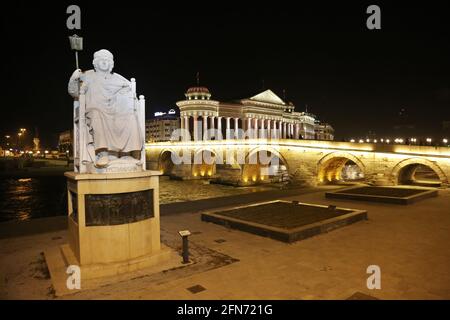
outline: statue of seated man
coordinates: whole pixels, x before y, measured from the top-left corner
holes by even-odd
[[[73,97],[77,99],[80,93],[85,93],[86,113],[86,123],[90,132],[89,139],[94,145],[96,156],[95,167],[107,167],[110,161],[116,159],[122,155],[133,156],[138,159],[143,145],[136,109],[136,101],[131,88],[131,82],[120,75],[112,72],[114,65],[113,54],[107,50],[102,49],[94,53],[93,63],[94,69],[83,72],[79,69],[74,71],[69,81],[68,92]]]

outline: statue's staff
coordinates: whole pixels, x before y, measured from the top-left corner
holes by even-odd
[[[71,49],[75,51],[76,68],[76,72],[78,72],[81,76],[82,72],[79,68],[78,51],[83,51],[83,38],[78,36],[75,33],[73,36],[69,36],[69,38]],[[74,120],[76,116],[76,110],[78,110],[78,121],[80,121],[80,118],[84,116],[80,110],[79,93],[80,95],[81,80],[79,76],[77,78],[77,91],[78,95],[74,99]],[[84,161],[77,150],[77,145],[78,144],[74,143],[74,149],[73,153],[74,157],[79,156],[79,167]],[[90,153],[88,152],[90,158],[92,163],[94,161]],[[74,127],[74,135],[76,131]],[[79,145],[78,148],[82,148]]]
[[[77,71],[78,69],[81,74],[81,70],[79,68],[78,55],[78,51],[82,51],[83,49],[83,38],[78,36],[79,35],[74,34],[73,36],[69,36],[69,38],[71,49],[75,51],[76,69]],[[80,79],[78,79],[78,92],[80,89],[81,84],[80,83]]]
[[[76,69],[79,69],[78,56],[78,51],[82,51],[83,49],[83,38],[78,36],[76,34],[72,36],[69,36],[69,38],[71,49],[75,51],[76,67]]]

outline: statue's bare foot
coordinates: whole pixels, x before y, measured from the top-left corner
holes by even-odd
[[[96,167],[106,167],[108,165],[109,161],[108,153],[106,152],[102,152],[98,154],[98,160],[96,162]]]
[[[100,157],[96,163],[96,166],[99,167],[106,167],[108,165],[109,161],[108,156],[102,156],[104,157]]]
[[[109,161],[113,161],[118,159],[119,158],[115,155],[113,155],[109,154],[108,157]]]

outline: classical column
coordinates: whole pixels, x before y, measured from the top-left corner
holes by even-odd
[[[273,120],[273,134],[272,134],[275,139],[279,138],[278,137],[279,131],[278,122],[277,120]]]
[[[195,141],[200,140],[200,139],[198,132],[198,117],[199,116],[195,115],[193,117],[193,137]]]
[[[213,116],[211,116],[210,119],[210,124],[209,129],[210,129],[214,130],[215,126],[214,121],[215,117]],[[213,139],[211,138],[215,136],[212,130],[208,137],[208,141],[209,140]]]
[[[208,140],[207,130],[208,128],[206,127],[208,127],[207,123],[208,119],[208,116],[204,115],[203,118],[203,130],[202,134],[203,136],[203,140]]]
[[[180,128],[181,132],[180,130],[181,141],[184,141],[185,139],[184,123],[184,116],[180,116]]]
[[[272,139],[276,139],[277,137],[277,122],[276,120],[272,120],[272,130],[270,130],[270,136]]]
[[[285,139],[286,137],[286,124],[284,121],[282,124],[281,132],[282,131],[281,135],[282,139]]]
[[[293,130],[292,124],[293,123],[289,123],[289,139],[291,139],[293,135],[293,131],[292,128]]]
[[[231,133],[230,129],[231,131],[230,124],[230,117],[226,117],[226,139],[231,139]]]
[[[256,118],[254,118],[254,127],[253,138],[256,139],[258,138],[258,119]]]
[[[298,139],[299,137],[299,125],[297,122],[295,125],[294,139]]]
[[[247,122],[246,131],[248,138],[251,139],[253,137],[252,130],[251,118],[247,118]]]
[[[210,119],[210,128],[208,129],[214,129],[215,127],[214,121],[215,117],[213,116],[211,116]]]
[[[260,138],[264,138],[262,139],[266,138],[265,127],[265,119],[261,119],[260,134]]]
[[[222,122],[222,117],[218,116],[220,117],[217,117],[218,121],[217,123],[217,127],[219,135],[218,139],[221,140],[223,139],[222,132],[222,127],[221,120]]]
[[[189,123],[189,118],[188,116],[184,116],[182,121],[184,121],[184,126],[183,126],[185,134],[184,132],[184,140],[187,140],[191,138],[190,136]]]
[[[271,138],[271,121],[269,118],[267,121],[267,125],[266,136],[268,139]]]
[[[239,125],[238,120],[239,122],[239,118],[234,118],[234,126],[235,130],[234,135],[234,139],[238,139],[239,137],[238,127]]]

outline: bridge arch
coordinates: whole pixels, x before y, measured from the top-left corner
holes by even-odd
[[[172,159],[172,154],[177,154],[175,153],[177,152],[172,149],[164,149],[159,153],[158,160],[158,170],[164,175],[171,175],[173,169],[175,165]]]
[[[350,153],[346,152],[336,151],[338,152],[333,152],[326,155],[320,159],[317,165],[317,176],[320,183],[327,183],[339,181],[343,181],[343,170],[345,166],[349,163],[353,163],[356,167],[357,171],[355,171],[353,179],[361,178],[360,175],[364,176],[365,172],[365,165],[359,158],[355,156]],[[360,173],[356,172],[360,170]]]
[[[204,147],[195,150],[192,156],[192,175],[195,177],[206,177],[206,178],[214,176],[216,172],[216,166],[217,162],[222,163],[222,155],[214,149],[206,147]]]
[[[282,154],[274,148],[269,146],[261,146],[253,148],[249,151],[245,158],[245,162],[242,166],[242,179],[244,183],[249,182],[274,182],[287,181],[289,178],[288,169],[289,171],[288,163]]]
[[[425,185],[429,184],[425,181],[420,181],[416,179],[415,175],[418,169],[424,168],[430,170],[435,174],[435,179],[440,181],[441,184],[448,184],[449,182],[448,178],[445,174],[443,170],[433,161],[427,159],[421,158],[410,158],[401,161],[391,170],[391,175],[394,179],[395,184],[406,184]]]

